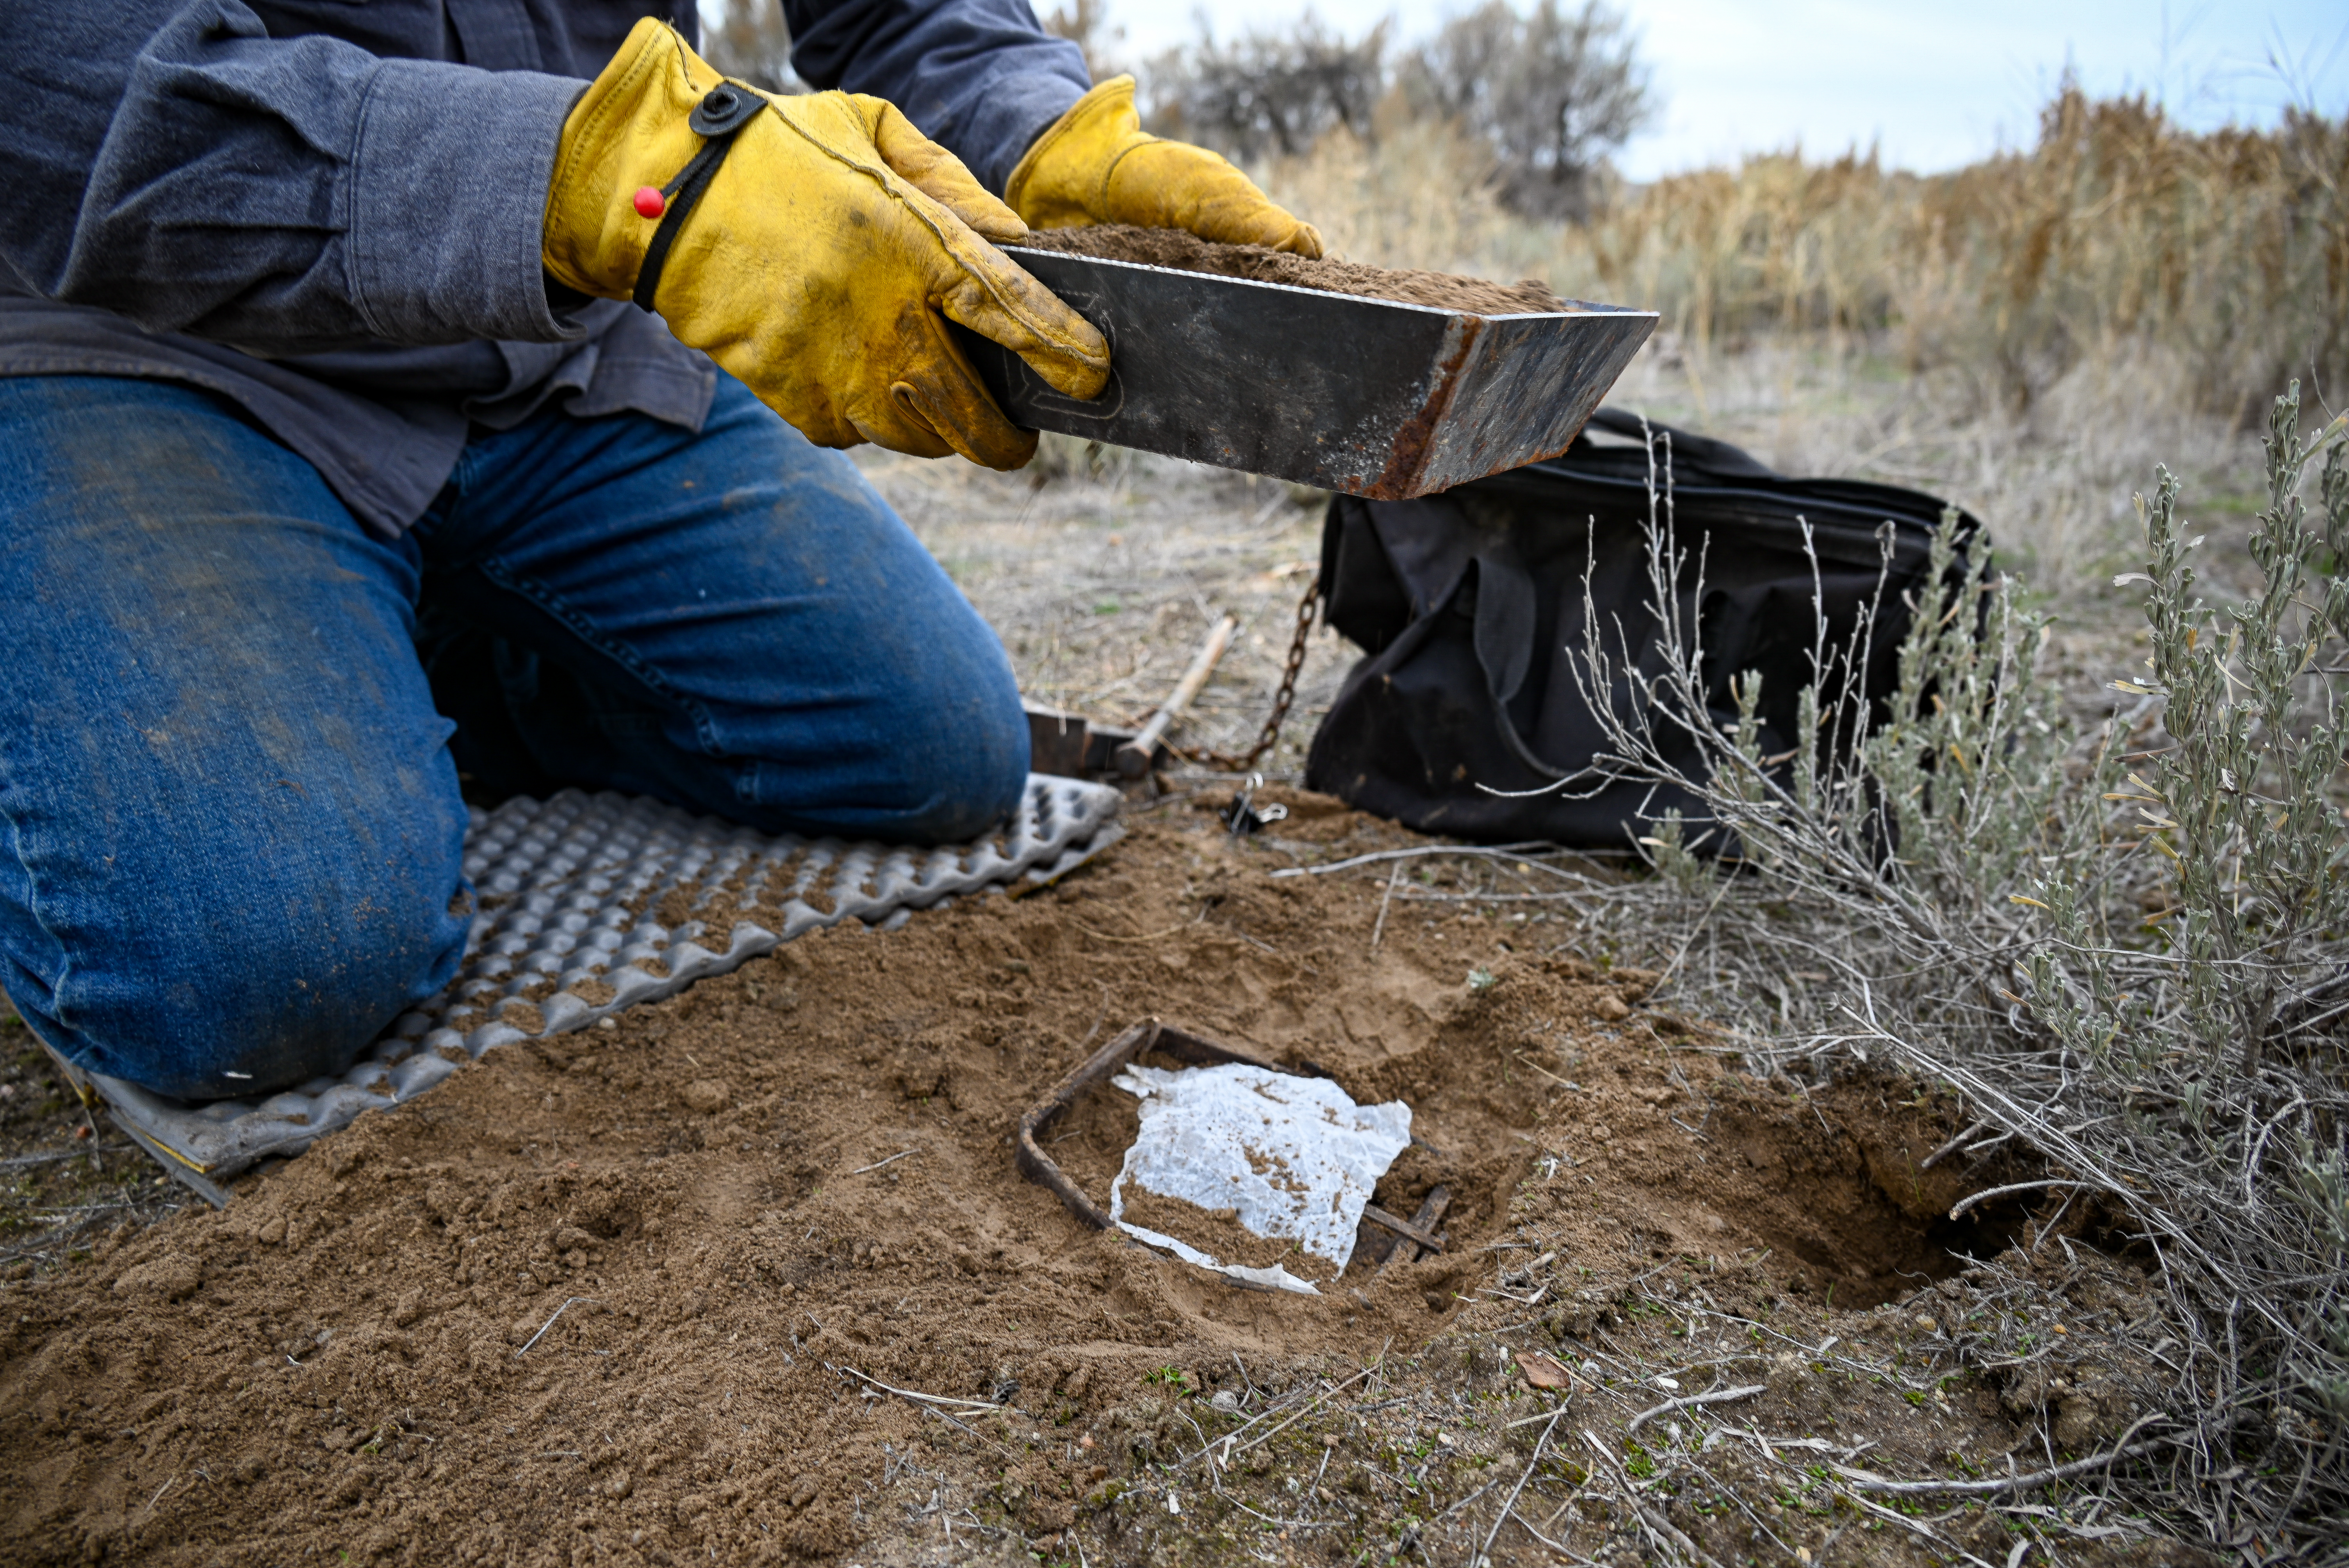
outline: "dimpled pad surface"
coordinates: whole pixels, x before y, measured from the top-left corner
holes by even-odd
[[[543,802],[523,797],[472,815],[463,864],[481,901],[460,974],[434,1001],[400,1017],[348,1071],[254,1101],[181,1102],[107,1077],[68,1072],[173,1173],[218,1202],[226,1199],[217,1181],[268,1156],[292,1152],[363,1113],[410,1100],[495,1046],[583,1028],[628,1006],[673,995],[701,977],[725,972],[810,930],[852,923],[888,930],[958,895],[1050,882],[1122,837],[1115,789],[1058,777],[1032,774],[1019,810],[991,833],[967,843],[927,849],[756,831],[639,798],[566,790]],[[681,890],[687,919],[666,925],[655,916]]]

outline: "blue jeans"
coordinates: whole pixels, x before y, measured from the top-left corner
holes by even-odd
[[[552,412],[505,433],[478,432],[432,511],[398,542],[369,535],[305,463],[213,395],[175,384],[106,377],[0,378],[0,986],[35,1031],[76,1065],[189,1099],[254,1095],[344,1068],[393,1016],[445,985],[461,959],[471,901],[460,864],[467,816],[460,770],[481,796],[575,786],[642,793],[763,829],[937,842],[977,835],[1018,802],[1029,738],[1002,645],[916,540],[842,455],[815,449],[724,377],[699,435],[636,416],[578,421]]]

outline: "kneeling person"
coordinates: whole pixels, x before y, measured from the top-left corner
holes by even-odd
[[[1074,46],[1045,36],[1021,0],[792,2],[802,73],[836,90],[772,100],[719,77],[681,32],[626,4],[583,1],[523,26],[489,0],[334,7],[140,0],[67,15],[16,4],[1,115],[19,160],[17,197],[0,216],[0,544],[20,591],[0,620],[0,986],[45,1043],[71,1064],[190,1099],[259,1094],[345,1068],[393,1016],[440,991],[460,963],[471,916],[460,775],[492,796],[575,787],[644,794],[762,829],[938,843],[976,835],[1018,803],[1028,746],[1015,681],[999,640],[840,449],[861,442],[1015,468],[1033,452],[954,347],[948,320],[1006,345],[1071,397],[1098,393],[1108,369],[1101,335],[994,247],[1041,224],[1139,222],[1319,254],[1319,239],[1212,153],[1140,132],[1128,78],[1091,86]]]

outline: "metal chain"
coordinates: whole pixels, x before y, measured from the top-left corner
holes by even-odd
[[[1310,581],[1297,608],[1295,630],[1270,712],[1252,748],[1243,756],[1206,751],[1191,752],[1192,759],[1231,771],[1250,771],[1277,744],[1294,699],[1296,685],[1307,653],[1309,637],[1316,620],[1321,586],[1317,573]]]

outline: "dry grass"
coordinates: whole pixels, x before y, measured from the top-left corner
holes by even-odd
[[[1381,263],[1545,280],[1565,294],[1656,308],[1663,325],[1610,400],[1746,445],[1782,471],[1874,479],[1943,493],[1993,522],[2007,563],[2071,612],[2086,608],[2134,544],[2129,498],[2160,461],[2195,480],[2207,510],[2248,519],[2253,499],[2242,482],[2262,401],[2293,374],[2325,390],[2349,344],[2349,129],[2303,119],[2273,134],[2186,134],[2137,101],[2095,102],[2068,91],[2048,105],[2035,147],[1933,180],[1887,171],[1866,157],[1816,162],[1775,154],[1618,192],[1588,226],[1529,222],[1501,207],[1482,147],[1446,125],[1407,118],[1391,102],[1370,139],[1332,133],[1302,156],[1258,170],[1272,191],[1315,219],[1337,253]]]
[[[1446,125],[1411,119],[1392,101],[1367,140],[1333,133],[1307,153],[1261,170],[1272,192],[1312,217],[1340,252],[1359,259],[1509,277],[1539,274],[1564,294],[1658,309],[1671,334],[1702,352],[1794,332],[1835,346],[1866,342],[1911,373],[1956,372],[1979,403],[2023,409],[2053,392],[2084,365],[2157,370],[2200,410],[2243,421],[2290,376],[2340,374],[2349,328],[2349,127],[2299,116],[2275,132],[2188,133],[2141,99],[2093,100],[2068,88],[2044,108],[2036,145],[1947,175],[1922,178],[1883,169],[1870,154],[1818,161],[1779,153],[1620,190],[1588,226],[1527,222],[1503,211],[1482,149]]]
[[[112,1231],[153,1223],[185,1206],[190,1195],[157,1170],[151,1159],[103,1119],[94,1124],[66,1088],[23,1022],[0,1003],[0,1280],[16,1281],[88,1253]]]

